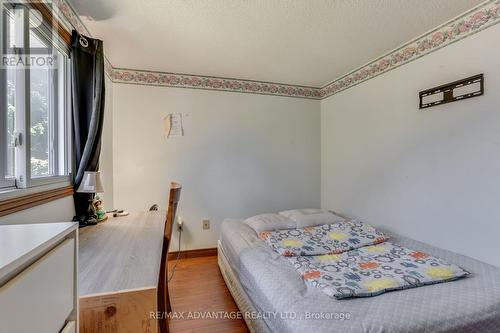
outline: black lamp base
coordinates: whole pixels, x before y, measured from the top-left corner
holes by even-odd
[[[79,222],[79,226],[82,227],[94,225],[98,224],[97,216],[96,216],[94,208],[92,204],[93,203],[93,199],[92,196],[89,200],[89,205],[86,214],[78,217],[75,216],[74,221],[78,221]]]
[[[98,220],[97,219],[93,217],[81,216],[79,218],[75,216],[73,220],[75,222],[79,222],[79,227],[84,227],[98,224]]]

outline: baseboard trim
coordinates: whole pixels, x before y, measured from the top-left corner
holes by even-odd
[[[218,255],[217,254],[217,248],[207,248],[203,249],[197,249],[181,251],[179,256],[179,251],[171,252],[168,253],[168,260],[173,260],[177,259],[178,255],[180,259],[185,259],[201,257],[214,256]]]

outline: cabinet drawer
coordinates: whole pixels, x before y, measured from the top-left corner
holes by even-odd
[[[60,332],[74,307],[75,279],[74,275],[75,263],[75,243],[74,239],[68,239],[37,261],[6,284],[0,288],[0,333],[30,333],[34,332],[41,333],[51,333]]]

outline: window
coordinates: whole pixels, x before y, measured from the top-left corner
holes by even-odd
[[[68,47],[43,19],[40,13],[22,4],[3,3],[1,19],[2,35],[2,59],[0,81],[1,112],[0,117],[0,188],[24,188],[69,181],[71,168],[70,139],[71,120],[70,115],[69,66]]]

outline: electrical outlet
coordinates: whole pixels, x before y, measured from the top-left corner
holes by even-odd
[[[180,232],[183,228],[183,220],[181,216],[178,216],[177,219],[177,228]]]
[[[204,230],[206,230],[210,229],[210,220],[206,219],[202,220],[202,225]]]

